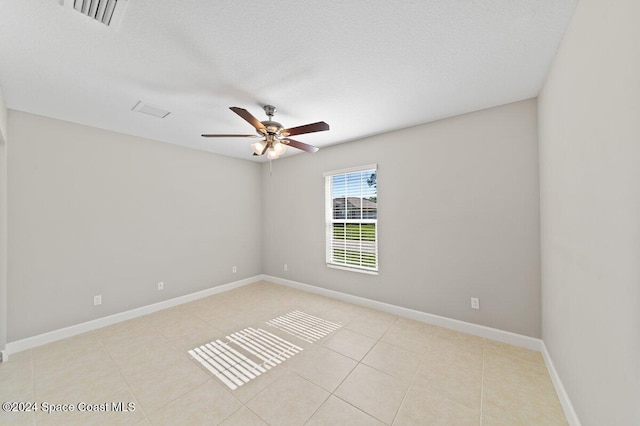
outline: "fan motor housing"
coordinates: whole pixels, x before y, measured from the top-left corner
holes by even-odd
[[[265,126],[266,130],[267,128],[267,133],[272,134],[277,134],[281,129],[282,131],[283,127],[280,123],[274,121],[268,120],[260,122]]]

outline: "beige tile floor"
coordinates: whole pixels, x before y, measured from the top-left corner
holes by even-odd
[[[558,425],[567,423],[540,353],[457,332],[265,282],[259,282],[248,286],[12,355],[7,363],[0,365],[0,400],[60,404],[122,402],[135,404],[135,412],[0,413],[0,424],[213,425],[494,425]],[[265,329],[303,347],[304,351],[232,392],[189,357],[187,350],[248,326]],[[343,328],[314,343],[308,343],[267,325],[265,321],[296,309],[342,324]]]

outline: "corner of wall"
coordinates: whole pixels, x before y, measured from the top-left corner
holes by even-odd
[[[553,358],[558,382],[566,388],[566,399],[571,398],[571,410],[564,409],[571,424],[571,415],[589,424],[640,424],[640,411],[637,404],[640,387],[638,364],[640,357],[640,341],[638,333],[640,314],[637,308],[640,292],[637,260],[640,255],[640,232],[637,223],[640,199],[637,195],[639,145],[633,142],[640,138],[638,119],[640,88],[637,77],[640,72],[640,28],[637,24],[640,8],[637,0],[579,2],[551,66],[538,100],[538,134],[540,167],[541,271],[542,293],[542,335],[549,360]]]
[[[266,218],[269,216],[267,209],[269,207],[268,198],[271,194],[270,188],[271,189],[269,175],[272,165],[268,163],[259,163],[261,167],[260,169],[261,193],[261,209],[260,213],[261,217],[261,232],[260,236],[261,258],[261,274],[268,274],[268,260],[267,255],[268,251],[269,231],[269,223]]]

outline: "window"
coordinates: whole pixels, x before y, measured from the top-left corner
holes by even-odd
[[[377,165],[369,165],[361,167],[325,173],[326,223],[326,261],[328,266],[344,268],[361,272],[377,273],[378,269],[377,206]]]

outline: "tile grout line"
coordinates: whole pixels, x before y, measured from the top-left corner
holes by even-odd
[[[183,397],[190,392],[203,385],[209,381],[214,379],[209,378],[201,383],[196,385],[192,388],[189,389],[182,394],[162,405],[155,410],[158,411],[168,406],[175,401]],[[164,340],[168,345],[172,343],[171,339],[167,339],[161,331],[161,330],[150,321],[143,319],[145,323],[157,332]],[[132,395],[135,397],[135,394],[128,381],[118,366],[119,373],[127,385]],[[140,404],[142,411],[149,423],[152,423],[148,416],[142,407],[142,404]],[[112,355],[107,351],[110,357]],[[172,309],[171,307],[166,309]]]
[[[143,408],[141,404],[131,386],[125,375],[123,374],[122,370],[115,361],[113,357],[106,347],[105,350],[116,366],[120,375],[124,381],[129,391],[134,397],[140,406],[140,410],[141,410],[146,420],[151,424],[153,424],[149,416]],[[153,329],[157,331],[153,325],[146,320],[145,321],[144,316],[140,318],[142,318],[144,323],[148,325]],[[99,337],[98,337],[102,344],[104,345]]]
[[[230,391],[223,387],[224,392],[227,392],[233,398],[240,403],[240,407],[236,410],[231,413],[226,417],[219,423],[223,423],[237,413],[243,408],[245,408],[252,413],[258,418],[266,423],[266,420],[261,417],[250,408],[246,403],[239,399],[233,391]],[[265,388],[258,392],[254,397],[261,393],[265,390],[273,385],[278,380],[276,380]],[[247,401],[247,403],[253,399],[253,397]],[[209,379],[215,381],[213,378]]]
[[[366,412],[347,401],[341,398],[337,395],[334,394],[359,365],[364,365],[368,367],[374,368],[362,363],[362,361],[368,354],[381,340],[382,336],[380,336],[368,351],[363,356],[360,360],[356,361],[356,363],[352,369],[348,372],[342,380],[330,394],[330,396],[333,396],[346,403],[352,407],[374,419],[375,419],[384,423],[384,422],[373,415],[373,414]],[[344,356],[352,360],[352,358],[326,347],[322,345],[323,347],[336,353]],[[360,313],[349,322],[351,322],[361,315]],[[357,332],[353,330],[349,330],[358,334],[362,334]]]
[[[269,425],[266,419],[262,417],[256,412],[249,407],[249,403],[267,390],[273,386],[283,378],[280,376],[270,384],[263,389],[258,392],[245,403],[240,401],[246,408],[260,419],[266,424]],[[293,372],[291,372],[302,379],[308,381],[303,377]],[[286,371],[291,371],[286,367],[284,367]],[[283,372],[283,375],[287,373]]]
[[[385,424],[385,422],[347,401],[341,398],[337,395],[334,394],[355,369],[361,364],[392,377],[391,375],[376,368],[363,363],[362,361],[381,340],[385,333],[379,337],[372,346],[363,356],[360,360],[355,360],[328,347],[324,346],[324,344],[319,344],[318,346],[357,362],[354,366],[345,376],[335,388],[333,391],[328,392],[329,394],[325,399],[318,407],[304,424],[307,424],[320,409],[325,402],[332,396],[347,404],[362,413]],[[311,384],[325,390],[325,389],[291,370],[287,367],[287,371],[288,371],[307,381]],[[328,339],[323,342],[324,343],[329,340],[330,335],[339,331],[340,330],[336,330],[330,334],[323,337]],[[373,339],[372,337],[364,335],[356,331],[348,329],[357,334]],[[362,314],[358,314],[350,322]],[[343,326],[342,329],[347,328]]]
[[[240,410],[244,407],[244,404],[240,403],[240,406],[235,410],[225,417],[220,420],[218,424],[222,424],[223,423],[234,415]]]
[[[135,398],[140,410],[147,421],[151,424],[151,422],[142,406],[136,397],[134,392],[126,378],[122,372],[120,367],[118,365],[100,337],[99,333],[96,332],[96,337],[100,343],[101,346],[104,350],[113,363],[116,368],[118,369],[118,373],[124,382],[132,396]],[[105,328],[107,327],[102,327]]]
[[[260,391],[245,403],[241,401],[231,392],[225,390],[237,399],[241,404],[244,407],[263,421],[268,424],[267,420],[260,416],[258,413],[251,409],[248,404],[254,399],[269,389],[282,379],[282,375],[272,383]],[[293,374],[301,379],[306,381],[312,385],[317,387],[324,391],[327,391],[325,389],[293,371],[288,368],[289,364],[282,364],[282,367],[286,370],[283,375],[287,372]],[[315,414],[320,408],[334,393],[329,391],[327,397],[322,401],[318,407],[304,423],[308,423]],[[324,336],[316,342],[306,342],[314,345],[336,331]],[[241,409],[240,408],[223,420],[223,421],[229,418]],[[299,336],[292,335],[302,340]],[[324,348],[328,350],[330,348]],[[322,345],[317,345],[323,347]],[[274,327],[279,329],[278,327]]]
[[[411,378],[409,385],[406,390],[402,400],[395,413],[393,419],[391,423],[392,424],[394,423],[398,415],[406,400],[406,398],[414,382],[417,375],[425,360],[426,356],[430,349],[430,345],[428,345],[426,351],[422,354],[420,362],[418,365]]]
[[[332,392],[328,392],[328,394],[324,400],[323,400],[309,417],[304,423],[303,425],[306,425],[320,409],[329,399],[334,394]],[[319,387],[320,389],[324,390],[323,388],[309,381],[309,383]],[[306,380],[304,377],[297,375],[300,377]],[[293,373],[295,374],[296,373],[292,372]]]
[[[386,343],[382,339],[386,334],[391,327],[396,323],[399,318],[400,317],[396,317],[396,318],[385,331],[376,341],[368,351],[363,356],[360,360],[358,360],[356,365],[349,372],[331,394],[332,395],[351,406],[369,416],[370,417],[375,419],[385,424],[387,424],[383,421],[372,414],[365,411],[345,400],[341,398],[337,395],[335,395],[335,392],[344,382],[359,365],[363,365],[369,368],[371,368],[381,373],[388,375],[393,378],[396,377],[377,368],[364,363],[362,362],[366,357],[373,349],[377,344],[381,342]],[[395,418],[404,400],[413,381],[413,377],[404,395],[400,405],[396,411],[390,425],[395,421]],[[349,331],[359,334],[363,335],[353,330]],[[358,314],[354,319],[355,319],[362,314]],[[414,371],[414,377],[417,372],[417,368],[415,373]],[[369,335],[365,337],[370,337]]]

